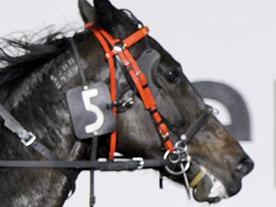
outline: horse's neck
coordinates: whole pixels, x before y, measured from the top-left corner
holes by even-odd
[[[11,93],[5,104],[8,106],[15,118],[27,129],[31,131],[57,155],[61,159],[68,159],[72,160],[81,159],[85,159],[87,155],[87,146],[77,141],[73,135],[72,126],[66,102],[66,91],[71,88],[81,84],[78,67],[71,52],[67,52],[45,65],[27,78]],[[62,206],[69,191],[67,179],[60,172],[53,170],[29,170],[19,171],[9,170],[7,171],[0,171],[0,184],[6,183],[7,188],[0,188],[0,197],[6,198],[0,202],[5,206],[23,207],[28,206]],[[104,81],[108,82],[109,72],[104,56],[103,50],[93,37],[91,40],[81,45],[79,50],[82,58],[89,67],[87,67],[85,73],[89,80],[98,81]],[[30,149],[23,147],[19,141],[5,129],[3,135],[5,138],[0,140],[0,146],[6,146],[1,150],[0,159],[41,159],[41,157]],[[107,154],[108,139],[100,139],[106,141],[100,141],[100,154]],[[119,143],[122,148],[128,145]],[[13,195],[11,192],[17,192]],[[124,83],[119,84],[124,85]]]
[[[47,64],[32,74],[17,87],[10,95],[8,99],[5,103],[19,122],[27,129],[31,131],[56,155],[61,159],[73,160],[86,158],[87,146],[75,140],[72,129],[70,117],[68,112],[65,93],[71,87],[71,83],[75,85],[79,78],[75,78],[78,72],[77,64],[70,53],[66,53]],[[8,170],[2,171],[0,173],[0,180],[1,186],[5,186],[5,188],[0,188],[1,205],[6,206],[20,207],[29,206],[61,206],[65,200],[69,191],[67,178],[62,174],[55,170],[22,170],[22,171]],[[25,148],[7,129],[3,129],[1,135],[0,146],[6,146],[1,148],[0,159],[15,159],[19,160],[26,159],[41,159],[41,156],[36,153],[31,149]]]

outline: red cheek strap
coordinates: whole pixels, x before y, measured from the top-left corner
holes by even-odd
[[[172,152],[174,149],[174,145],[172,141],[169,137],[170,135],[168,127],[162,120],[161,114],[158,112],[157,107],[156,101],[151,89],[149,87],[147,78],[137,63],[135,59],[131,53],[128,49],[143,39],[148,35],[149,31],[148,27],[143,27],[122,41],[113,37],[113,36],[101,28],[96,28],[92,23],[88,23],[85,27],[93,32],[96,37],[101,44],[105,52],[105,55],[109,64],[110,72],[110,88],[112,100],[114,103],[117,99],[117,91],[116,70],[115,55],[119,55],[118,56],[127,69],[129,74],[133,81],[146,109],[150,112],[154,121],[158,128],[158,132],[162,138],[162,142],[164,146],[168,151]],[[111,134],[110,149],[109,158],[113,160],[117,145],[117,130]],[[113,112],[116,117],[117,109],[114,105]]]

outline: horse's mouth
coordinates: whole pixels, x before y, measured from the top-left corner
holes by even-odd
[[[242,185],[242,179],[252,171],[254,167],[253,161],[249,157],[245,157],[247,158],[242,160],[243,165],[239,166],[233,171],[229,172],[226,174],[218,170],[213,173],[217,174],[210,173],[212,172],[204,167],[205,166],[200,165],[201,171],[205,171],[205,175],[199,183],[193,190],[193,196],[196,200],[200,202],[217,203],[221,201],[222,199],[226,199],[235,195],[241,191]]]
[[[219,202],[223,199],[229,198],[226,192],[224,187],[215,187],[211,189],[211,190],[208,194],[204,195],[200,195],[197,193],[197,189],[194,189],[193,192],[193,197],[199,202],[208,202],[210,204],[218,203]]]
[[[193,197],[196,201],[201,202],[206,202],[210,204],[218,203],[224,199],[227,199],[234,196],[239,193],[242,187],[242,181],[243,177],[249,173],[253,168],[252,166],[245,174],[244,172],[244,176],[240,176],[235,173],[232,174],[225,177],[221,177],[221,179],[213,175],[207,171],[206,175],[205,176],[201,181],[193,190]]]
[[[193,196],[195,199],[196,200],[200,202],[207,202],[211,204],[220,202],[223,199],[230,197],[224,184],[218,179],[214,176],[208,173],[207,173],[202,181],[197,187],[193,189]],[[237,192],[241,189],[239,187],[236,192]]]
[[[211,204],[219,203],[222,199],[223,198],[217,197],[213,197],[215,198],[210,198],[208,199],[208,203]]]

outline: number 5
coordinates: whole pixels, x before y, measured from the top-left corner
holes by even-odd
[[[101,109],[96,105],[92,104],[90,100],[93,98],[97,97],[99,94],[98,90],[96,89],[91,89],[83,91],[82,92],[82,96],[84,104],[86,110],[92,112],[96,114],[96,121],[93,123],[86,126],[85,129],[86,133],[89,134],[97,132],[103,125],[104,123],[104,115]]]

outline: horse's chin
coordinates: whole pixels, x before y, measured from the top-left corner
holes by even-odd
[[[240,187],[239,186],[236,190],[235,188],[235,193],[231,193],[231,195],[229,195],[228,191],[231,186],[228,187],[223,184],[224,183],[212,175],[209,174],[205,176],[205,177],[196,188],[193,189],[193,196],[196,201],[201,202],[207,202],[211,204],[220,202],[223,199],[225,199],[231,196],[232,196],[240,191]]]

